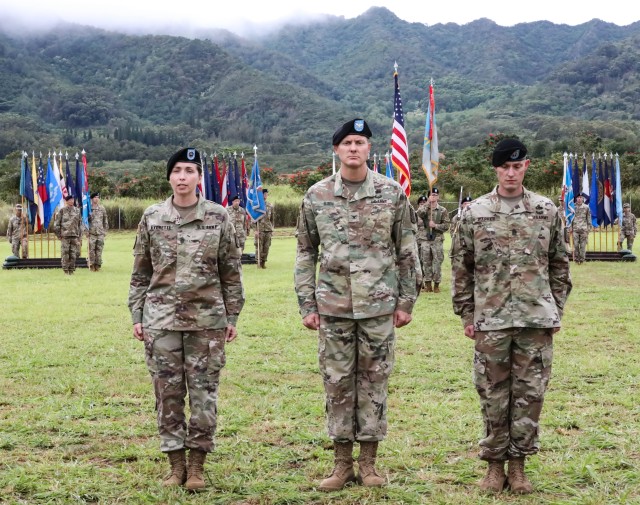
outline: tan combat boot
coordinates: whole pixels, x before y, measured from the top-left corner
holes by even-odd
[[[328,492],[333,491],[337,491],[343,489],[347,483],[356,481],[353,466],[353,459],[352,455],[353,449],[353,442],[334,442],[334,468],[330,476],[322,481],[319,486],[319,490]]]
[[[359,469],[358,476],[358,482],[367,487],[379,487],[385,484],[385,479],[377,473],[375,466],[378,444],[377,440],[373,442],[360,442],[360,454],[358,458],[358,465]]]
[[[435,282],[434,283],[433,292],[436,293],[440,293],[439,283]]]
[[[528,494],[533,492],[533,487],[525,474],[524,469],[525,458],[520,458],[510,459],[508,463],[508,473],[507,480],[512,492],[518,494]]]
[[[171,466],[171,473],[163,480],[162,485],[165,487],[173,487],[182,486],[185,482],[187,478],[185,449],[178,449],[180,450],[171,451],[167,453],[168,458]]]
[[[204,464],[207,453],[203,451],[195,449],[190,449],[189,454],[187,470],[187,480],[185,486],[188,490],[195,491],[199,491],[205,489],[204,470]]]
[[[424,282],[423,291],[426,292],[433,292],[432,284],[431,281],[426,281]]]
[[[507,478],[504,471],[504,461],[490,461],[486,474],[482,480],[481,480],[479,485],[482,491],[493,493],[499,493],[504,489]]]

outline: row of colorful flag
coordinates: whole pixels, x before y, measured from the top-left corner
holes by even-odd
[[[570,226],[575,215],[575,198],[578,194],[583,196],[585,204],[589,205],[593,227],[613,225],[618,218],[623,215],[619,156],[605,153],[597,156],[592,153],[591,160],[591,177],[587,165],[586,155],[582,155],[582,167],[578,155],[564,153],[564,162],[562,196],[566,225]]]
[[[230,206],[236,197],[240,199],[240,205],[245,208],[250,218],[255,222],[266,214],[266,205],[263,194],[256,146],[254,146],[254,161],[250,178],[247,174],[244,155],[242,152],[240,165],[238,165],[237,154],[229,155],[228,160],[223,156],[219,159],[216,153],[207,158],[206,152],[202,152],[201,161],[203,172],[202,183],[197,190],[207,199],[225,207]]]
[[[81,208],[83,225],[88,229],[89,225],[88,219],[91,212],[91,205],[88,182],[86,153],[83,149],[81,155],[75,154],[75,169],[72,174],[67,153],[64,158],[61,151],[57,156],[54,149],[53,155],[49,152],[46,159],[46,167],[41,152],[37,160],[33,151],[30,160],[28,153],[23,151],[21,159],[20,186],[20,194],[27,203],[26,215],[34,233],[41,232],[48,229],[55,212],[63,207],[65,198],[70,194],[74,199],[74,204]]]

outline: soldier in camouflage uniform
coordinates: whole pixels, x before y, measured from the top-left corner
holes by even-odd
[[[197,491],[205,487],[203,467],[207,453],[213,451],[217,414],[217,399],[220,374],[225,362],[225,344],[237,337],[236,323],[244,302],[240,256],[234,228],[224,208],[196,194],[196,188],[203,175],[199,153],[194,148],[185,148],[175,153],[167,163],[167,176],[174,194],[163,202],[146,209],[139,224],[134,249],[134,260],[128,303],[132,316],[134,338],[144,342],[147,365],[151,376],[156,397],[157,419],[162,452],[168,453],[172,473],[162,482],[166,486],[185,486],[188,490]],[[189,394],[190,417],[188,423],[185,414],[185,396]],[[188,465],[186,459],[186,448],[190,451]]]
[[[627,250],[632,251],[634,239],[637,233],[637,220],[635,215],[631,211],[631,207],[629,203],[625,203],[623,206],[623,214],[621,217],[621,221],[620,232],[618,242],[618,249],[621,250],[624,239],[626,238],[627,242]]]
[[[450,233],[453,240],[457,232],[459,224],[460,217],[464,209],[469,206],[472,201],[471,197],[472,196],[468,195],[461,200],[461,204],[458,210],[451,220],[450,229]]]
[[[585,261],[586,255],[586,250],[589,232],[592,226],[591,218],[591,214],[589,206],[585,204],[583,195],[579,194],[575,198],[576,203],[574,216],[570,228],[573,237],[574,253],[574,260],[576,264],[581,264]]]
[[[91,271],[100,271],[102,264],[102,254],[104,246],[104,240],[109,227],[106,209],[100,203],[100,195],[97,191],[91,194],[91,213],[89,217],[89,265]]]
[[[366,486],[381,486],[386,481],[375,470],[378,442],[384,439],[387,431],[387,402],[388,380],[394,365],[395,329],[409,324],[416,297],[416,251],[413,216],[405,193],[396,182],[368,169],[366,163],[370,147],[371,131],[363,119],[355,119],[344,124],[333,136],[333,148],[341,163],[339,172],[313,185],[304,196],[297,225],[297,251],[294,279],[303,326],[319,332],[319,363],[325,388],[328,433],[334,444],[335,465],[332,474],[320,483],[319,490],[337,491],[356,479],[352,453],[355,440],[360,444],[358,481]],[[315,268],[320,262],[318,276]]]
[[[79,247],[78,243],[81,236],[81,228],[82,222],[80,209],[74,206],[74,200],[73,196],[69,195],[65,197],[65,206],[56,213],[54,221],[54,232],[61,242],[61,265],[65,274],[72,275],[76,268],[76,260],[79,254]]]
[[[450,228],[450,219],[446,208],[438,204],[439,194],[438,188],[432,188],[427,205],[417,211],[418,219],[422,221],[424,226],[425,240],[421,241],[421,254],[423,270],[423,282],[425,291],[439,293],[441,280],[442,276],[441,271],[441,266],[444,259],[444,252],[443,248],[444,240],[444,233]]]
[[[481,441],[480,458],[488,462],[488,470],[479,487],[488,492],[500,492],[507,482],[512,492],[521,494],[530,493],[533,489],[524,472],[525,458],[539,451],[539,421],[545,392],[550,378],[553,348],[553,334],[560,329],[564,306],[572,287],[561,219],[556,205],[548,199],[525,189],[522,182],[529,165],[525,145],[514,139],[506,139],[496,144],[492,161],[499,185],[490,193],[474,200],[463,213],[452,251],[452,298],[454,312],[461,317],[465,335],[475,341],[474,382],[479,395],[485,426],[485,436]],[[504,472],[504,463],[508,459],[508,476]]]
[[[424,284],[423,274],[424,270],[423,259],[423,243],[427,238],[424,223],[422,219],[417,218],[417,213],[416,214],[417,223],[416,226],[416,241],[421,277],[420,290],[425,290],[426,288]],[[416,212],[418,212],[427,206],[428,201],[428,197],[424,195],[420,195],[418,199],[418,208]]]
[[[22,248],[22,258],[24,259],[28,258],[28,224],[26,218],[23,214],[22,205],[20,204],[16,204],[15,209],[15,215],[10,218],[7,230],[7,238],[11,245],[12,253],[15,257],[20,257],[20,251]]]
[[[248,223],[247,213],[245,209],[240,206],[240,198],[237,194],[232,197],[232,207],[227,207],[227,211],[234,226],[236,234],[236,239],[242,252],[244,249],[246,238]]]
[[[266,268],[266,263],[271,243],[272,234],[275,226],[274,207],[270,202],[267,202],[268,193],[268,189],[263,189],[263,195],[265,203],[266,211],[263,216],[251,225],[255,228],[254,241],[256,258],[259,268]]]

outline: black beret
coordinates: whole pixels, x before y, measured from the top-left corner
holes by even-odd
[[[230,201],[232,202],[236,200],[240,200],[241,199],[239,195],[238,194],[234,194],[231,198]]]
[[[439,196],[439,191],[437,187],[433,187],[430,192],[429,194],[438,194]]]
[[[424,195],[420,195],[418,199],[418,203],[426,202],[427,201],[427,197]]]
[[[345,123],[334,133],[332,141],[334,146],[338,145],[347,135],[360,135],[368,138],[372,137],[372,133],[365,120],[356,118]]]
[[[100,197],[100,193],[98,192],[93,192],[90,194],[90,198],[93,199],[95,197]]]
[[[68,194],[65,198],[64,196],[65,201],[67,201],[75,198],[70,194]]]
[[[268,193],[268,189],[264,188],[263,188],[262,192],[264,193],[262,194],[267,193]]]
[[[495,167],[500,167],[506,162],[519,161],[525,159],[527,152],[526,146],[523,143],[516,139],[504,139],[495,146],[492,157],[492,165]]]
[[[194,148],[185,148],[180,150],[173,154],[167,163],[167,180],[169,180],[171,172],[173,168],[178,162],[182,162],[193,163],[197,165],[200,173],[202,173],[201,160],[200,153]]]
[[[466,196],[466,197],[462,199],[463,204],[465,202],[471,202],[472,200],[470,196]]]

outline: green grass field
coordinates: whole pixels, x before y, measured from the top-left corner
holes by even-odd
[[[421,294],[415,309],[413,323],[397,332],[397,363],[390,382],[389,435],[380,446],[378,468],[388,479],[388,486],[377,490],[354,486],[334,494],[320,493],[314,486],[332,469],[332,450],[325,429],[323,392],[316,359],[316,335],[301,326],[292,284],[295,240],[282,229],[273,242],[267,271],[245,264],[244,277],[247,301],[239,323],[239,338],[228,346],[220,390],[217,448],[207,461],[208,491],[195,495],[159,486],[168,464],[158,448],[152,392],[141,343],[133,339],[126,301],[132,261],[133,233],[108,234],[101,273],[80,269],[70,278],[58,270],[2,270],[0,278],[0,502],[12,504],[276,504],[574,504],[640,504],[640,263],[588,263],[572,268],[574,289],[567,305],[562,331],[556,335],[553,374],[542,417],[541,452],[530,460],[529,473],[538,493],[523,498],[505,493],[497,498],[480,494],[475,485],[486,467],[475,457],[482,428],[477,396],[471,380],[472,342],[463,336],[460,320],[452,313],[449,291],[449,259],[443,264],[445,290],[440,294]],[[1,259],[11,254],[6,240],[0,246]]]

